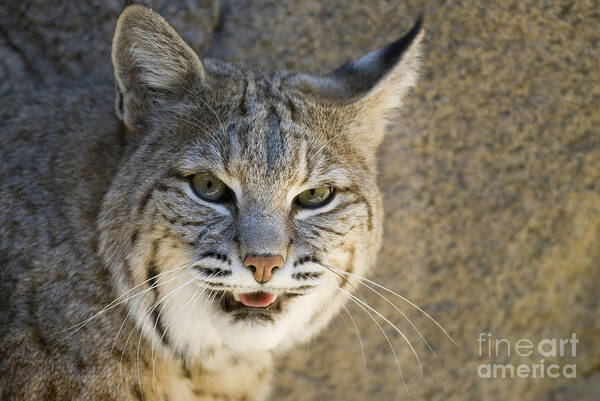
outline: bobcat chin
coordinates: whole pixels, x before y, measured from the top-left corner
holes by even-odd
[[[323,75],[261,71],[239,64],[199,58],[162,17],[148,8],[134,4],[123,11],[117,23],[112,48],[116,95],[103,87],[55,91],[6,106],[2,124],[0,184],[0,263],[4,280],[0,287],[0,399],[7,400],[264,400],[268,396],[274,356],[313,337],[337,314],[353,289],[356,275],[365,275],[374,263],[382,235],[382,203],[376,180],[376,150],[384,135],[386,119],[416,82],[422,36],[420,20],[403,38]]]

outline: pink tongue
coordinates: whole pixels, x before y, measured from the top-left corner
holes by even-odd
[[[240,302],[246,306],[253,307],[264,307],[268,306],[274,301],[275,295],[270,293],[262,292],[255,293],[243,293],[239,294]]]

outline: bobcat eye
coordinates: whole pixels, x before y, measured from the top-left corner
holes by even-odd
[[[190,184],[193,191],[199,198],[211,202],[216,202],[224,200],[228,194],[228,187],[220,179],[209,173],[201,173],[193,176],[190,181]]]
[[[328,186],[322,186],[320,187],[314,188],[301,192],[296,198],[296,203],[302,207],[307,208],[317,208],[326,205],[333,197],[334,191],[332,187]]]

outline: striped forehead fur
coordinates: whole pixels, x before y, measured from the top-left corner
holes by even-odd
[[[269,185],[278,180],[302,181],[329,173],[330,177],[345,184],[349,183],[340,162],[352,169],[358,164],[356,159],[364,159],[360,149],[354,149],[349,141],[344,140],[344,127],[332,117],[331,122],[322,120],[328,115],[335,116],[335,111],[301,98],[295,93],[280,87],[280,77],[276,74],[247,74],[243,76],[225,78],[232,82],[222,83],[214,79],[210,84],[214,86],[194,91],[193,87],[185,100],[169,107],[168,111],[173,117],[161,113],[157,125],[169,125],[164,129],[158,129],[158,135],[163,136],[166,129],[178,134],[172,140],[184,142],[189,140],[188,147],[202,150],[198,154],[209,167],[230,176],[234,173],[238,179],[256,184],[257,172],[262,172],[260,176]],[[227,100],[219,98],[225,89],[232,92]],[[219,93],[212,98],[212,91]]]

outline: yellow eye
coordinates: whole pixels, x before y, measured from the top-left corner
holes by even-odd
[[[296,200],[297,204],[305,208],[317,208],[323,206],[329,202],[333,198],[334,190],[329,186],[322,186],[320,187],[314,188],[304,191],[297,196]]]
[[[223,182],[213,175],[209,173],[201,173],[193,176],[191,180],[191,186],[195,194],[202,199],[211,202],[217,202],[222,200],[226,197],[228,188]]]

